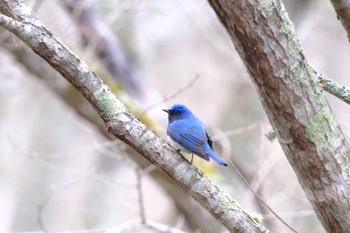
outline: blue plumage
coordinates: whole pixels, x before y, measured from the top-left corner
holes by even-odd
[[[176,149],[189,153],[193,153],[204,159],[208,161],[210,157],[219,164],[226,166],[228,165],[214,152],[213,147],[213,143],[210,137],[207,133],[204,125],[185,105],[179,104],[175,104],[169,109],[162,109],[168,113],[168,118],[169,122],[168,124],[167,133],[171,143]]]

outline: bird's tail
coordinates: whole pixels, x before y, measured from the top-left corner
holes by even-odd
[[[224,166],[228,166],[221,157],[218,156],[213,150],[209,149],[206,154],[215,161],[219,164]]]

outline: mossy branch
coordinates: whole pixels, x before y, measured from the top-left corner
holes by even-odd
[[[31,10],[19,0],[4,0],[0,2],[0,25],[13,33],[54,68],[80,92],[90,103],[99,114],[105,123],[107,131],[131,146],[143,156],[171,177],[180,187],[186,191],[201,205],[206,209],[231,232],[268,232],[260,222],[258,222],[245,211],[231,196],[212,183],[207,177],[194,166],[184,159],[170,146],[162,139],[130,113],[118,99],[110,90],[107,85],[90,70],[88,66],[84,63],[46,28],[42,24]]]
[[[342,86],[331,79],[328,78],[321,74],[318,75],[318,76],[320,84],[324,90],[333,95],[337,97],[341,100],[348,104],[350,104],[350,90],[343,86]]]

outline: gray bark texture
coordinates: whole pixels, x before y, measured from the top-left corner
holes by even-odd
[[[278,139],[307,196],[323,226],[329,232],[350,232],[350,182],[349,147],[340,128],[335,119],[324,95],[316,74],[308,63],[296,37],[293,26],[289,19],[281,1],[244,0],[240,1],[228,0],[209,0],[212,7],[229,34],[238,52],[245,64],[252,80],[256,87],[269,120],[277,134]]]
[[[338,19],[340,20],[343,26],[347,33],[349,41],[350,39],[350,1],[348,0],[331,0],[331,2],[337,14]]]

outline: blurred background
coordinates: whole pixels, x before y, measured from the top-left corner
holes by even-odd
[[[244,66],[225,31],[207,2],[203,0],[186,1],[182,0],[103,0],[95,1],[53,0],[34,0],[25,2],[34,9],[43,23],[102,78],[135,115],[155,130],[160,137],[165,137],[167,116],[161,109],[179,102],[186,104],[207,126],[215,141],[216,149],[229,164],[228,168],[196,158],[194,162],[213,182],[232,195],[247,211],[261,213],[264,218],[263,224],[275,233],[290,231],[269,212],[248,188],[230,164],[235,164],[252,187],[278,215],[299,232],[324,232],[278,143],[268,141],[265,136],[270,127],[257,95]],[[123,143],[107,135],[102,121],[89,105],[71,85],[21,42],[4,30],[0,28],[0,109],[0,231],[68,231],[94,229],[111,229],[115,232],[168,232],[169,226],[181,232],[225,232],[224,228],[165,175]],[[315,69],[343,85],[347,85],[350,46],[346,34],[329,1],[291,0],[286,2],[286,8],[293,22],[307,58]],[[340,125],[348,139],[350,130],[348,105],[325,93]],[[148,221],[148,227],[142,226],[141,220]]]

